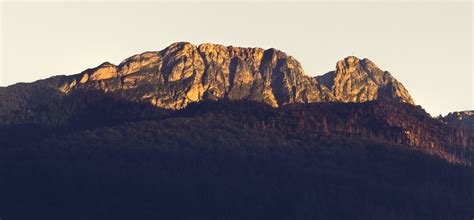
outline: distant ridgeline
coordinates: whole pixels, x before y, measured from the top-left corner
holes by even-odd
[[[472,183],[474,179],[472,169],[473,137],[470,129],[472,112],[454,113],[442,118],[433,118],[415,103],[401,83],[367,59],[348,57],[338,62],[334,71],[315,77],[306,76],[298,61],[282,52],[274,49],[228,47],[211,44],[194,45],[187,43],[176,43],[159,52],[148,52],[130,57],[117,66],[107,63],[72,76],[57,76],[47,79],[0,88],[0,203],[0,217],[7,219],[26,219],[47,217],[51,219],[362,219],[412,220],[429,219],[468,219],[472,217]]]
[[[339,102],[362,102],[378,99],[393,100],[414,104],[413,100],[406,89],[389,72],[380,70],[372,61],[365,59],[361,60],[352,56],[337,62],[336,70],[321,76],[313,77],[307,76],[298,61],[285,53],[275,49],[246,48],[208,44],[195,45],[181,42],[173,44],[160,52],[148,52],[127,58],[117,66],[106,62],[97,67],[69,76],[58,76],[28,84],[18,84],[0,89],[0,110],[4,111],[35,105],[39,102],[47,102],[52,93],[66,94],[78,90],[98,90],[117,94],[129,100],[141,100],[166,109],[181,109],[190,103],[206,100],[243,100],[263,102],[275,107],[291,103],[304,103],[334,101]],[[9,102],[2,101],[10,99]]]

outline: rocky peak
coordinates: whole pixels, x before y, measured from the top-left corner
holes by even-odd
[[[378,67],[370,60],[366,58],[362,59],[362,60],[354,56],[350,56],[337,62],[335,71],[332,71],[322,76],[316,78],[319,83],[328,89],[332,100],[346,102],[363,102],[378,99],[384,99],[395,100],[412,104],[415,103],[404,86],[400,83],[388,72],[382,70]]]
[[[163,50],[155,52],[147,52],[129,57],[116,66],[110,63],[106,62],[94,68],[86,70],[79,74],[65,77],[57,87],[63,94],[78,89],[84,90],[96,89],[108,92],[118,93],[128,99],[150,102],[159,107],[174,109],[182,108],[193,102],[204,100],[245,100],[263,102],[275,107],[291,103],[304,103],[328,101],[347,102],[361,102],[379,99],[395,100],[413,104],[413,101],[403,85],[393,78],[391,74],[378,68],[372,61],[351,56],[337,62],[335,70],[324,75],[312,78],[306,75],[301,65],[296,59],[277,49],[247,48],[205,43],[198,46],[187,42],[180,42],[172,44]]]
[[[342,60],[338,61],[336,65],[336,71],[342,74],[348,74],[356,72],[357,68],[360,68],[360,61],[357,57],[353,56],[348,56]]]

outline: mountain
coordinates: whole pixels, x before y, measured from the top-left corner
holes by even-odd
[[[454,112],[450,113],[445,116],[440,118],[440,119],[446,123],[455,127],[460,127],[473,134],[474,134],[474,111],[470,110],[472,111],[466,111]]]
[[[21,83],[0,89],[0,204],[1,219],[303,219],[426,220],[441,219],[470,219],[473,215],[472,161],[474,140],[471,133],[456,125],[472,114],[461,113],[440,119],[433,118],[414,102],[402,84],[368,60],[351,56],[337,62],[335,70],[321,76],[312,77],[305,75],[301,65],[293,58],[276,49],[240,48],[209,44],[196,46],[188,43],[176,43],[159,52],[148,52],[130,57],[118,65],[106,63],[71,76],[56,76],[31,83]]]
[[[275,49],[246,48],[209,44],[194,45],[186,42],[173,44],[161,51],[143,53],[126,59],[118,65],[106,62],[94,68],[88,69],[78,74],[69,76],[59,76],[29,84],[20,84],[0,89],[0,99],[7,100],[17,98],[5,104],[5,100],[0,105],[0,113],[25,107],[31,107],[42,101],[47,102],[49,97],[56,97],[78,90],[98,90],[118,94],[129,100],[149,102],[156,106],[169,109],[180,109],[186,107],[189,103],[207,100],[242,100],[263,102],[275,107],[293,103],[304,103],[334,101],[339,102],[362,102],[379,99],[392,100],[414,104],[413,100],[406,89],[388,72],[380,69],[368,59],[360,59],[351,56],[337,62],[336,70],[317,77],[307,76],[297,60],[283,52]]]

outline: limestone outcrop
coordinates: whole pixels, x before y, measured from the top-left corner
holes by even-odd
[[[373,62],[366,58],[361,60],[354,56],[350,56],[337,62],[336,69],[322,76],[316,77],[318,83],[329,91],[328,97],[329,101],[352,102],[363,102],[378,99],[383,99],[394,100],[407,103],[414,104],[414,102],[408,92],[401,83],[396,80],[389,72],[381,70]]]
[[[378,99],[386,99],[415,104],[406,89],[389,72],[383,71],[368,59],[361,59],[351,56],[337,62],[336,69],[322,76],[313,77],[306,75],[300,63],[294,58],[281,51],[275,49],[247,48],[209,44],[202,44],[198,46],[185,42],[179,42],[171,45],[161,51],[142,53],[126,59],[118,65],[106,62],[95,68],[88,69],[78,74],[64,77],[54,86],[63,93],[69,93],[75,90],[99,90],[116,93],[130,100],[143,101],[149,102],[159,107],[170,109],[180,109],[185,107],[190,103],[205,100],[245,100],[263,102],[275,107],[291,103],[305,103],[330,101],[343,102],[363,102]]]

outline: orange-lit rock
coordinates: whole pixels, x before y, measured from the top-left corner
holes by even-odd
[[[378,99],[389,99],[413,104],[414,102],[405,88],[389,73],[380,69],[370,60],[351,56],[337,62],[335,70],[319,77],[311,77],[306,75],[301,65],[297,60],[283,52],[275,49],[249,48],[226,46],[215,44],[202,44],[198,46],[185,42],[179,42],[171,45],[161,51],[138,54],[126,59],[117,66],[106,62],[95,68],[87,70],[75,76],[70,76],[66,82],[57,87],[61,91],[67,93],[75,89],[97,89],[105,91],[120,91],[122,95],[131,100],[144,100],[162,108],[177,109],[185,107],[192,102],[198,102],[202,100],[218,100],[222,99],[237,100],[246,100],[264,102],[275,107],[291,103],[304,103],[329,101],[348,102],[362,102]]]

